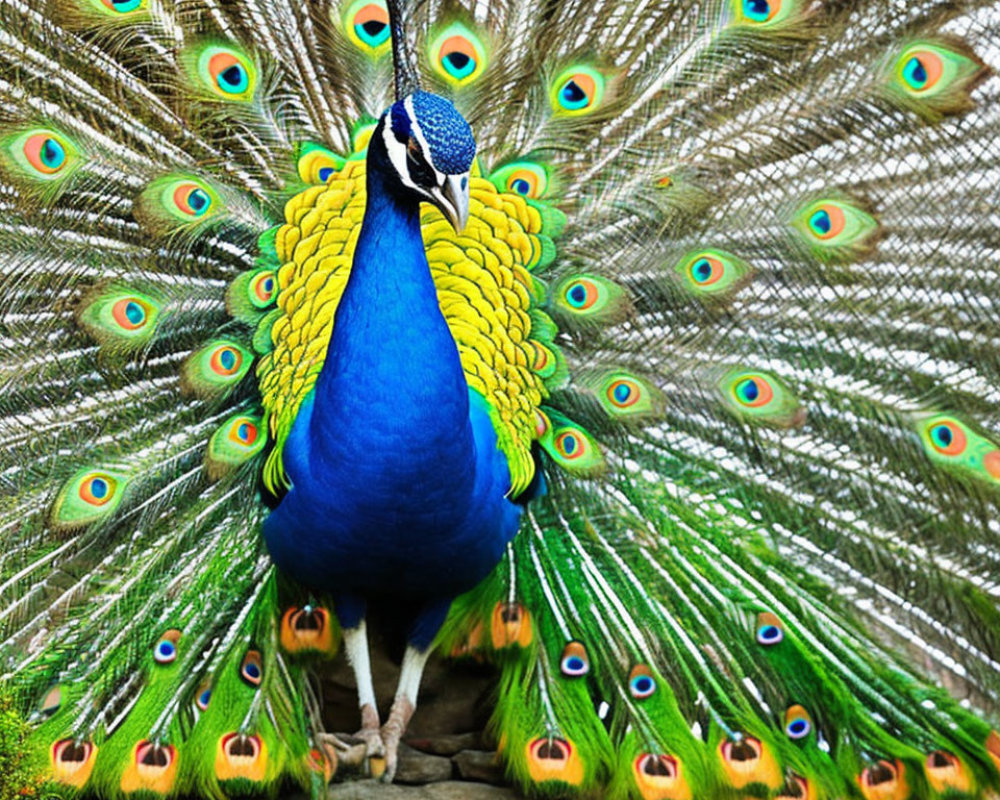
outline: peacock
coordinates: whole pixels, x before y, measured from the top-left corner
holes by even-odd
[[[29,726],[24,741],[0,740],[22,783],[0,789],[106,800],[274,796],[293,783],[320,798],[351,743],[325,730],[317,677],[345,656],[356,677],[365,772],[392,782],[429,654],[493,662],[499,672],[490,728],[509,780],[530,796],[660,800],[895,800],[991,798],[1000,783],[1000,358],[1000,77],[1000,10],[977,0],[251,0],[0,0],[0,690]],[[368,640],[380,618],[398,632],[403,665],[394,699],[375,697]]]

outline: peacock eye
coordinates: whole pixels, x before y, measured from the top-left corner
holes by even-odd
[[[637,699],[644,699],[649,697],[655,693],[657,687],[655,679],[647,666],[639,664],[633,668],[629,677],[628,685],[630,693]]]
[[[249,75],[247,70],[232,53],[220,53],[212,57],[209,63],[210,72],[218,89],[227,94],[239,94],[247,90],[249,83]]]
[[[583,440],[577,432],[569,430],[558,434],[555,440],[555,446],[562,456],[568,459],[575,459],[580,457],[584,454],[586,449]]]
[[[550,99],[554,110],[558,113],[572,115],[581,115],[591,113],[601,105],[605,87],[605,79],[600,71],[587,65],[579,64],[562,72],[550,86]]]
[[[243,363],[243,354],[235,347],[228,345],[220,345],[212,354],[210,361],[211,369],[217,374],[221,376],[231,376],[238,372]]]
[[[928,430],[932,446],[941,454],[949,456],[959,455],[965,451],[967,444],[967,438],[961,427],[950,419],[934,423]]]
[[[357,0],[348,6],[342,18],[347,37],[355,46],[372,57],[378,57],[388,49],[391,36],[388,12],[384,2],[380,0],[373,2],[369,0]]]
[[[590,667],[588,657],[585,649],[582,643],[576,641],[572,641],[565,646],[560,662],[560,669],[563,674],[568,677],[579,677],[584,675],[588,672]]]
[[[818,239],[829,239],[835,237],[844,229],[846,222],[843,210],[832,204],[822,204],[810,214],[808,223],[811,231]]]
[[[782,3],[778,0],[742,0],[742,7],[743,16],[749,21],[755,23],[765,23],[773,21],[780,12],[782,8]]]
[[[151,308],[146,302],[136,296],[128,296],[117,301],[112,308],[112,315],[115,321],[126,331],[134,331],[140,329],[149,321]]]
[[[176,219],[186,223],[198,220],[203,220],[216,213],[216,194],[206,183],[194,178],[182,178],[177,180],[167,180],[159,191],[161,202],[165,210]]]
[[[796,704],[789,707],[785,713],[785,732],[788,737],[793,740],[801,740],[808,736],[812,730],[813,726],[810,715],[802,705]]]
[[[625,378],[614,381],[606,391],[606,396],[609,402],[614,406],[618,408],[626,408],[635,405],[639,400],[641,395],[641,391],[636,383]]]
[[[240,667],[240,677],[250,686],[255,688],[259,686],[262,680],[263,672],[262,658],[260,653],[255,650],[251,650],[246,653]]]
[[[207,710],[212,694],[212,690],[210,685],[203,684],[200,688],[196,697],[195,702],[196,707],[201,711]]]
[[[247,417],[237,417],[229,426],[228,435],[230,440],[236,444],[248,447],[253,446],[256,442],[259,435],[259,431],[258,427],[253,420]]]
[[[146,0],[102,0],[102,3],[109,9],[117,13],[122,14],[137,10],[144,6]]]
[[[95,506],[100,506],[106,504],[114,497],[117,487],[117,481],[110,476],[102,473],[93,473],[85,478],[80,484],[79,495],[86,502]]]
[[[177,657],[177,644],[181,635],[181,631],[177,629],[171,629],[164,632],[153,648],[153,654],[155,662],[162,665],[170,664],[175,661]]]
[[[585,279],[578,279],[565,288],[565,297],[568,304],[575,309],[582,310],[586,310],[593,306],[598,300],[599,292],[598,288],[592,281]]]
[[[915,51],[906,59],[902,72],[907,88],[916,93],[927,91],[935,86],[939,81],[944,73],[944,67],[941,59],[937,54],[927,50]]]
[[[544,196],[548,188],[549,182],[549,176],[545,167],[540,164],[524,161],[509,164],[496,170],[489,176],[489,180],[502,192],[511,192],[532,199],[538,199]]]
[[[771,401],[774,393],[768,381],[759,375],[749,375],[736,382],[734,392],[737,401],[745,406],[758,407],[765,405]]]
[[[757,616],[755,639],[761,645],[767,647],[775,645],[781,642],[784,637],[783,625],[775,614],[768,612],[762,612]]]
[[[473,31],[460,22],[455,22],[439,33],[430,44],[429,60],[434,70],[449,83],[456,86],[464,86],[477,79],[486,68],[486,48]]]
[[[274,299],[276,287],[275,274],[273,270],[265,270],[260,272],[249,281],[248,292],[250,302],[257,308],[266,308]]]
[[[251,58],[240,50],[219,44],[210,44],[189,50],[185,58],[190,65],[189,69],[196,74],[202,86],[212,94],[227,101],[250,102],[253,98],[258,76],[256,67]]]
[[[23,132],[4,145],[5,149],[13,158],[22,171],[34,180],[57,181],[71,173],[74,164],[77,160],[78,152],[71,139],[53,130],[42,128],[34,128]]]
[[[847,255],[859,253],[872,245],[879,229],[879,221],[863,204],[841,199],[822,199],[804,205],[790,221],[799,230],[806,245],[822,258],[842,258]]]
[[[41,173],[49,175],[59,172],[65,165],[67,160],[65,147],[54,134],[42,133],[34,135],[27,139],[23,148],[25,156],[33,167]]]

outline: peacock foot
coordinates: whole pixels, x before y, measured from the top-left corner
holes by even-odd
[[[386,755],[386,748],[380,731],[378,713],[374,706],[366,703],[361,709],[362,728],[354,735],[363,742],[365,746],[364,760],[366,773],[377,779],[382,779],[386,771],[387,762]]]
[[[362,764],[366,754],[367,748],[366,743],[352,735],[327,733],[318,734],[318,741],[321,747],[332,748],[336,755],[338,764],[350,767],[356,767]]]
[[[359,768],[365,774],[377,779],[384,775],[386,767],[386,750],[378,724],[377,713],[367,712],[362,708],[362,728],[353,734],[336,734],[324,733],[320,735],[319,742],[335,748],[340,765],[352,768]]]
[[[401,738],[415,709],[412,703],[405,697],[397,697],[393,705],[388,719],[381,729],[381,736],[385,749],[385,771],[381,778],[383,782],[389,783],[393,781],[398,765],[398,749]]]

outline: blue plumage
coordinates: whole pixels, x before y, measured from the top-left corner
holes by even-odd
[[[418,195],[400,186],[383,141],[383,122],[373,137],[369,155],[366,212],[349,279],[335,317],[334,331],[318,384],[301,409],[282,456],[293,487],[264,525],[267,543],[276,563],[297,580],[335,597],[337,614],[345,628],[357,626],[365,613],[364,597],[377,594],[407,595],[420,608],[411,643],[426,648],[442,621],[452,598],[475,585],[495,566],[517,529],[521,508],[507,499],[511,479],[505,458],[499,449],[485,399],[468,388],[454,340],[441,312],[421,240]],[[456,150],[445,159],[448,170],[469,169],[474,148],[463,136],[455,136]],[[421,95],[437,117],[449,113],[468,128],[449,103]],[[442,159],[431,150],[431,163],[437,169]]]

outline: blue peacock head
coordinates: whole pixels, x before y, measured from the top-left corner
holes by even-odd
[[[393,104],[383,115],[380,126],[382,139],[389,160],[402,187],[438,207],[458,233],[465,227],[469,210],[469,177],[476,150],[476,145],[469,124],[449,100],[427,92],[417,91]]]

